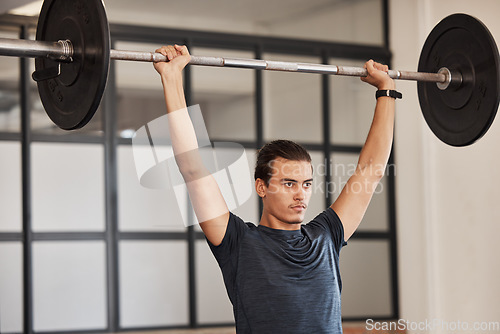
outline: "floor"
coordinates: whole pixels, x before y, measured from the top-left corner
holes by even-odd
[[[173,330],[152,331],[142,332],[127,332],[127,334],[235,334],[235,329],[231,327],[225,327],[223,328],[207,328],[195,329]],[[343,325],[343,333],[346,334],[404,334],[407,332],[403,330],[394,331],[388,330],[381,331],[373,330],[367,330],[364,323],[351,323]]]
[[[154,331],[140,332],[128,332],[125,334],[236,334],[234,327],[225,327],[223,328],[203,328],[199,329],[169,330]]]

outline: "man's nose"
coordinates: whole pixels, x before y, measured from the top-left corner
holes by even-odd
[[[296,200],[301,200],[305,199],[305,194],[306,190],[302,187],[298,187],[298,188],[294,195],[295,195],[294,198]]]

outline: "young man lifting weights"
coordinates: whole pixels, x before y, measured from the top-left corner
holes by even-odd
[[[182,83],[182,71],[191,58],[185,45],[163,46],[156,51],[168,57],[169,62],[160,62],[153,65],[161,76],[167,109],[172,145],[178,167],[186,183],[193,207],[211,249],[222,271],[226,288],[233,307],[237,333],[341,333],[341,282],[338,263],[340,250],[361,222],[376,187],[384,174],[392,145],[395,102],[393,97],[383,96],[377,99],[373,121],[367,138],[359,157],[357,168],[334,203],[307,224],[302,224],[312,192],[313,173],[310,156],[304,148],[292,141],[279,140],[268,143],[258,151],[255,173],[255,189],[263,204],[263,212],[258,226],[244,221],[230,212],[218,186],[212,175],[204,168],[197,150],[198,146],[193,126],[188,114]],[[369,60],[365,65],[369,75],[361,79],[382,91],[395,89],[395,82],[386,74],[387,66]]]

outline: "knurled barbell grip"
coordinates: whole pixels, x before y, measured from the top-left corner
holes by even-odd
[[[238,58],[199,56],[191,55],[190,65],[195,65],[221,67],[229,67],[279,71],[297,72],[362,77],[367,76],[367,70],[360,67],[343,66],[307,63],[300,63],[273,61],[254,59],[242,59]],[[429,73],[389,70],[388,74],[392,79],[444,83],[450,80],[445,73]],[[159,53],[118,50],[110,50],[110,59],[121,60],[154,62],[167,61],[166,57]]]

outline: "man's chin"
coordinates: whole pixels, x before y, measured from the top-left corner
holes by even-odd
[[[301,224],[303,220],[299,221],[286,221],[285,223],[290,225],[294,225]]]
[[[291,218],[286,221],[287,224],[301,224],[304,220],[305,212],[302,214],[298,215],[294,215],[294,217],[289,217]]]

